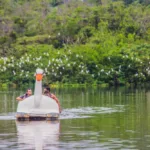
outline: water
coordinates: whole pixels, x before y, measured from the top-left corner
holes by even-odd
[[[0,92],[0,150],[28,150],[32,149],[41,150],[64,150],[69,149],[74,150],[78,150],[82,149],[87,150],[129,150],[129,149],[136,150],[150,150],[150,89],[137,89],[121,88],[117,89],[83,88],[73,88],[75,89],[67,88],[54,91],[60,100],[63,110],[59,121],[51,122],[42,121],[40,122],[17,122],[14,118],[17,107],[17,103],[18,103],[15,99],[17,96],[23,94],[23,91],[14,91]]]

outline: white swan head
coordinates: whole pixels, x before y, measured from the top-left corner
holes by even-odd
[[[43,77],[43,72],[45,72],[41,69],[40,68],[36,69],[36,81],[41,81]]]
[[[44,71],[42,69],[38,68],[36,70],[36,74],[43,74]]]

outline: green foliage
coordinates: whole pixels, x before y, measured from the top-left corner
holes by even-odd
[[[126,5],[130,4],[134,2],[134,0],[123,0]]]
[[[44,69],[46,76],[44,79],[44,84],[54,83],[77,84],[98,84],[121,85],[132,83],[139,84],[143,82],[147,82],[150,78],[150,70],[149,66],[150,62],[150,42],[150,22],[149,18],[150,14],[150,8],[147,1],[118,0],[114,1],[109,0],[91,1],[84,2],[78,1],[72,1],[68,2],[61,0],[50,0],[40,1],[41,0],[32,1],[14,0],[0,1],[0,12],[1,16],[0,33],[0,84],[15,85],[34,83],[34,75],[35,69],[39,67]]]

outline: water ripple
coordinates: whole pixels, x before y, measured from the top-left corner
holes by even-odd
[[[117,105],[112,108],[106,107],[82,107],[76,108],[64,109],[61,114],[60,117],[60,119],[66,119],[81,118],[85,118],[92,117],[92,115],[97,114],[112,113],[119,112],[123,112],[124,110],[124,106],[122,105]],[[15,112],[10,112],[12,113],[4,114],[0,114],[0,120],[15,120]]]
[[[60,114],[60,119],[64,119],[79,118],[83,118],[92,117],[92,115],[97,114],[112,113],[118,112],[122,112],[124,111],[124,107],[122,105],[118,106],[117,105],[113,108],[105,107],[81,107],[77,108],[65,109],[63,110],[61,116]]]

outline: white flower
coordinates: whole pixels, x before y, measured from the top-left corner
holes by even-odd
[[[47,72],[47,68],[45,68],[45,72]]]
[[[121,69],[121,65],[120,64],[119,69]]]
[[[87,70],[86,73],[89,73],[89,70]]]
[[[4,66],[3,65],[3,69],[5,72],[7,68]]]
[[[16,75],[16,73],[13,69],[13,74]]]
[[[49,59],[48,65],[52,64],[51,63]]]

